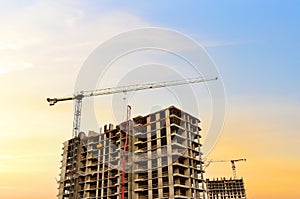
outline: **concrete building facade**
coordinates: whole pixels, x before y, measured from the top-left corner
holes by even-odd
[[[221,179],[206,180],[207,190],[208,199],[239,199],[246,199],[246,193],[243,179],[242,178],[238,179],[233,179],[219,178]]]
[[[86,136],[83,132],[77,137],[65,142],[63,147],[62,164],[59,184],[58,199],[65,199],[89,198],[97,199],[116,199],[121,198],[121,187],[125,186],[125,198],[135,199],[158,198],[185,198],[205,198],[201,152],[200,135],[199,119],[172,106],[163,110],[144,116],[140,116],[133,118],[129,121],[129,127],[126,129],[126,122],[118,125],[114,128],[113,125],[105,126],[103,132],[97,133],[91,132]],[[126,134],[128,137],[128,151],[124,154],[124,148],[126,141]],[[125,169],[122,168],[122,159],[125,155],[126,163]],[[125,181],[121,180],[123,171],[125,172]]]

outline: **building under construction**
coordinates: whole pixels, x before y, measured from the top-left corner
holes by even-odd
[[[189,114],[184,112],[173,106],[168,108],[145,116],[138,116],[114,127],[113,125],[104,126],[103,132],[89,132],[87,136],[82,132],[78,136],[67,141],[63,145],[62,164],[59,185],[58,198],[61,199],[93,198],[102,199],[132,198],[136,199],[159,198],[176,198],[180,199],[195,198],[204,198],[204,183],[201,152],[199,119],[194,117]]]
[[[206,180],[207,190],[208,199],[230,199],[235,198],[246,199],[246,194],[243,180],[242,178],[238,179],[228,179],[222,178],[220,179]]]

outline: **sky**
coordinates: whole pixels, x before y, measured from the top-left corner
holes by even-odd
[[[244,177],[248,199],[298,199],[300,195],[298,180],[300,176],[300,139],[299,128],[300,96],[299,87],[300,59],[300,5],[299,1],[145,1],[5,1],[0,2],[0,89],[1,93],[0,104],[0,198],[13,199],[46,199],[55,198],[57,191],[56,179],[58,176],[63,142],[72,136],[73,103],[62,103],[50,108],[44,99],[48,97],[68,96],[74,92],[78,76],[85,61],[96,48],[118,34],[135,29],[147,27],[156,27],[177,31],[191,38],[203,47],[216,66],[225,89],[226,111],[224,125],[217,143],[206,158],[217,160],[247,158],[246,162],[237,162],[237,175]],[[178,102],[172,93],[181,92],[175,89],[140,93],[126,96],[133,105],[133,116],[148,113],[152,110]],[[187,68],[179,67],[181,62],[164,54],[159,55],[143,53],[129,56],[116,62],[114,67],[126,66],[121,71],[128,68],[131,63],[138,64],[153,62],[176,65],[176,70],[167,70],[165,74],[176,71],[181,72]],[[100,125],[110,122],[120,121],[124,115],[116,116],[111,103],[121,104],[123,96],[95,98],[97,118]],[[133,68],[131,75],[125,75],[119,72],[114,76],[122,78],[119,83],[134,83],[134,80],[152,80],[156,74],[158,80],[163,80],[165,73],[157,73],[157,66],[151,66],[148,75],[135,78],[135,74],[141,74],[145,68]],[[205,133],[209,126],[212,108],[207,90],[203,89],[199,92],[204,95],[199,107],[202,111],[200,115],[202,129]],[[207,169],[206,178],[232,177],[230,163],[213,163]],[[99,87],[117,85],[113,78],[105,77],[97,83]],[[82,124],[84,130],[89,130],[89,119],[87,115]],[[152,101],[140,101],[155,96],[155,106],[151,106]]]

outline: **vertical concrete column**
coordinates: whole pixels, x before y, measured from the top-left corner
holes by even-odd
[[[190,148],[192,148],[192,144],[195,137],[191,132],[191,125],[192,119],[187,114],[186,118],[187,124],[187,134],[189,149],[189,157],[195,158],[194,157],[196,156],[195,152]],[[191,173],[190,175],[194,178],[191,178],[191,192],[192,196],[194,193],[194,197],[198,198],[199,197],[198,190],[196,188],[198,187],[198,183],[196,179],[194,179],[198,177],[197,176],[195,170],[196,169],[197,169],[194,164],[194,160],[192,158],[191,161]]]
[[[89,150],[90,145],[89,142],[89,138],[87,138],[86,147],[87,152],[86,153],[86,164],[85,162],[86,166],[85,164],[86,168],[86,173],[87,175],[85,176],[84,189],[84,197],[87,197],[88,196],[88,192],[85,190],[88,188],[88,184],[87,181],[89,177],[89,174],[87,174],[91,172],[87,167],[87,166],[89,162],[88,158],[90,153]]]
[[[105,163],[106,146],[106,142],[105,135],[103,137],[103,148],[102,152],[103,150],[102,159],[102,170],[101,174],[102,172],[101,187],[101,198],[105,197],[104,196],[104,171],[105,165],[106,161]]]
[[[199,154],[198,160],[200,160],[200,169],[201,171],[200,176],[202,177],[200,177],[202,181],[201,183],[201,187],[203,190],[203,199],[204,199],[208,198],[206,196],[205,183],[204,178],[204,174],[202,160],[201,144],[201,132],[200,134],[201,129],[199,125],[199,121],[200,122],[199,120],[197,124],[194,124],[198,126],[196,127],[197,135],[197,140],[199,144],[198,150]]]
[[[133,180],[138,179],[138,173],[135,173],[135,169],[137,168],[137,164],[134,160],[136,160],[137,156],[134,152],[135,152],[137,148],[134,144],[134,143],[138,141],[138,139],[135,135],[136,131],[135,130],[135,125],[133,121],[132,126],[132,132],[131,132],[133,136],[132,137],[131,148],[132,146],[132,153],[131,151],[132,157],[133,159],[132,164],[133,164],[131,168],[132,168],[132,188],[131,193],[132,199],[138,198],[138,193],[133,190],[137,189],[137,183]]]
[[[166,111],[166,129],[167,143],[168,165],[168,172],[169,190],[169,198],[174,198],[174,190],[173,173],[173,168],[172,151],[172,142],[171,135],[170,118],[170,113],[168,108]]]
[[[68,141],[67,141],[63,143],[63,156],[62,161],[61,174],[59,184],[58,199],[62,199],[63,198],[64,188],[64,183],[66,175],[67,156],[68,145]]]
[[[96,189],[97,187],[96,192],[96,198],[98,198],[98,194],[99,194],[98,192],[99,188],[98,190],[99,186],[99,179],[100,181],[99,177],[99,173],[101,168],[100,167],[100,160],[99,162],[100,150],[101,152],[100,148],[98,148],[97,155],[97,157],[96,157],[98,161],[97,162],[97,176]],[[98,139],[97,146],[100,142],[101,136],[101,133],[98,137]]]
[[[111,141],[109,139],[112,135],[111,131],[112,128],[111,127],[109,128],[110,130],[108,133],[108,136],[107,141],[108,139],[108,144],[107,153],[106,153],[108,156],[108,161],[106,163],[109,170],[111,166]],[[111,189],[108,187],[111,187],[112,184],[109,183],[111,183],[110,181],[110,177],[111,171],[108,171],[107,174],[107,195],[113,194],[111,193]]]
[[[185,185],[189,187],[186,193],[187,193],[186,196],[191,197],[192,197],[191,184],[191,179],[190,181],[191,177],[191,174],[190,169],[192,168],[190,164],[190,159],[191,158],[187,157],[184,162],[184,164],[188,166],[186,174],[187,177],[188,175],[188,179],[185,181]],[[186,151],[186,155],[188,152],[189,151]]]
[[[148,175],[148,198],[153,198],[152,185],[152,164],[151,157],[152,159],[151,142],[152,138],[151,137],[151,132],[150,117],[147,117],[147,159],[148,159],[147,163],[148,171],[147,169]]]
[[[75,144],[74,150],[78,149],[77,150],[76,154],[75,152],[73,152],[77,155],[73,158],[75,158],[76,162],[75,170],[78,172],[79,171],[80,159],[80,142],[79,138],[75,138],[74,140],[75,140],[74,144]],[[78,177],[74,177],[74,192],[73,194],[74,198],[78,198],[79,185],[78,181],[79,179]]]
[[[157,155],[157,161],[158,168],[157,172],[158,180],[158,198],[162,198],[163,196],[163,186],[162,169],[162,160],[161,143],[161,136],[160,129],[163,127],[160,124],[160,119],[160,115],[158,112],[156,115],[156,120],[158,120],[157,124],[156,122],[156,127],[157,141],[157,151],[156,149]]]
[[[186,184],[189,188],[186,193],[187,193],[186,196],[191,197],[192,197],[192,193],[191,178],[190,179],[191,175],[190,169],[194,167],[191,165],[192,161],[192,159],[190,159],[191,153],[190,146],[191,148],[192,141],[190,140],[190,136],[187,135],[189,134],[188,132],[190,129],[190,125],[189,123],[190,117],[186,114],[185,113],[183,118],[185,121],[184,129],[185,127],[184,135],[185,139],[186,137],[185,145],[186,149],[187,149],[184,154],[185,159],[184,164],[189,167],[188,168],[186,174],[188,177],[187,184]]]

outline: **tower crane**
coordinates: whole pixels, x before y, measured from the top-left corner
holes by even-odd
[[[204,165],[204,169],[206,169],[211,163],[220,162],[231,162],[231,165],[234,179],[236,179],[237,175],[236,174],[236,169],[235,162],[244,161],[246,161],[246,159],[235,159],[231,160],[210,160]]]
[[[197,78],[192,78],[179,80],[160,82],[152,83],[138,84],[126,86],[108,88],[93,90],[85,91],[81,91],[74,94],[72,96],[60,98],[47,98],[47,102],[48,101],[50,106],[54,105],[58,102],[75,100],[75,105],[73,125],[73,132],[71,136],[76,137],[80,131],[81,112],[82,106],[82,102],[83,98],[96,96],[103,95],[107,95],[119,93],[125,93],[135,91],[150,89],[160,88],[187,84],[197,83],[215,80],[219,79],[216,77],[195,77]]]
[[[193,78],[171,81],[160,82],[152,83],[140,84],[125,86],[101,89],[85,91],[81,91],[74,94],[72,96],[60,98],[46,98],[50,106],[54,105],[58,102],[75,100],[75,105],[73,125],[73,131],[72,136],[77,137],[80,131],[81,113],[82,106],[82,102],[83,98],[96,96],[103,95],[107,95],[119,93],[127,93],[127,92],[143,90],[159,88],[188,84],[197,83],[208,81],[217,80],[217,77],[196,77],[198,78]],[[124,153],[122,159],[122,168],[121,191],[121,198],[124,199],[125,197],[125,169],[127,150],[128,138],[128,134],[126,134],[126,140],[124,146]],[[129,105],[127,108],[127,114],[126,131],[129,132],[129,120],[131,116],[131,108]],[[72,174],[70,177],[71,181],[74,180],[74,176]],[[74,165],[71,167],[75,167]],[[73,170],[76,171],[76,169]]]

